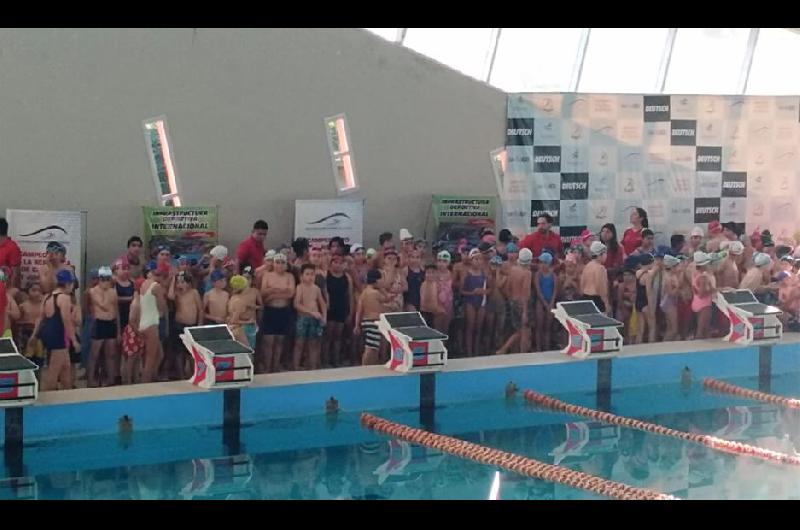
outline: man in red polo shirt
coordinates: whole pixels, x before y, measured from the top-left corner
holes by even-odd
[[[556,253],[556,257],[560,256],[562,249],[562,243],[559,235],[555,233],[551,230],[553,219],[549,214],[543,213],[537,217],[537,230],[527,235],[519,244],[520,248],[528,248],[536,258],[541,255],[543,249],[550,249]]]
[[[19,287],[19,275],[21,263],[21,252],[19,247],[13,240],[8,237],[8,221],[4,218],[0,218],[0,267],[5,266],[11,270],[11,276],[8,280],[10,286]]]
[[[265,253],[264,242],[268,232],[268,225],[266,221],[258,220],[254,224],[252,233],[247,239],[240,243],[237,249],[236,255],[241,272],[245,267],[250,266],[254,270],[262,265]]]

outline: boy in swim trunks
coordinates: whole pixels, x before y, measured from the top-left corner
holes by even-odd
[[[249,281],[245,276],[239,275],[234,275],[230,281],[230,285],[232,292],[228,305],[228,322],[233,333],[236,339],[243,344],[248,345],[255,350],[255,340],[257,332],[256,319],[257,300],[253,299],[252,295],[248,295],[247,290],[249,286]]]
[[[531,265],[533,257],[532,252],[526,248],[519,250],[519,256],[515,265],[511,266],[508,272],[507,290],[509,303],[509,315],[513,333],[496,354],[508,354],[515,344],[519,344],[519,352],[524,352],[530,350],[530,327],[529,323],[530,315],[532,276]]]
[[[306,369],[315,370],[321,368],[320,349],[320,341],[323,333],[327,315],[327,305],[323,297],[321,289],[315,284],[316,269],[315,265],[308,263],[301,266],[301,282],[297,287],[294,299],[294,306],[298,314],[296,324],[296,333],[293,356],[293,370],[300,370],[304,354],[305,347],[308,346],[307,364]]]
[[[98,371],[102,372],[104,379],[104,386],[112,386],[115,382],[119,367],[119,353],[117,347],[120,336],[118,302],[116,290],[113,283],[113,275],[110,267],[101,267],[98,272],[99,284],[89,289],[89,297],[91,301],[91,309],[94,322],[90,353],[87,368],[87,386],[91,388],[99,387]],[[101,349],[103,353],[103,362],[99,364]]]
[[[377,284],[380,280],[382,275],[381,271],[377,269],[370,269],[367,274],[367,283],[359,298],[355,319],[354,335],[358,336],[363,332],[365,347],[362,357],[362,365],[374,365],[379,364],[379,352],[382,336],[378,329],[378,320],[383,310],[383,296],[377,288]]]
[[[204,317],[204,323],[211,324],[222,324],[226,323],[228,316],[228,304],[230,297],[229,293],[225,289],[227,281],[224,271],[219,270],[214,270],[209,277],[213,286],[211,290],[204,295],[203,303]]]
[[[192,274],[188,272],[179,272],[175,281],[171,286],[168,295],[168,299],[174,301],[175,307],[174,329],[171,329],[171,353],[167,356],[165,371],[169,377],[171,370],[179,380],[185,379],[187,361],[191,363],[191,358],[183,347],[180,337],[186,327],[202,325],[203,311],[203,302],[198,291],[193,287]]]
[[[266,373],[281,371],[281,356],[283,351],[285,338],[291,331],[290,326],[293,313],[292,302],[294,298],[296,287],[294,275],[287,270],[288,266],[287,256],[278,252],[274,257],[274,270],[263,274],[261,286],[261,295],[263,302],[262,324],[261,331],[264,335],[262,346],[263,367]]]

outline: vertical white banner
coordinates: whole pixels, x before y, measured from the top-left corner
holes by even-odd
[[[295,200],[295,221],[294,238],[305,237],[313,244],[318,243],[325,243],[331,238],[337,236],[342,237],[346,244],[363,243],[363,220],[364,200],[343,200],[336,199],[332,200]]]
[[[24,287],[37,280],[39,268],[46,260],[46,247],[49,242],[54,241],[61,243],[66,247],[67,252],[66,257],[67,263],[74,265],[77,279],[83,278],[83,213],[76,211],[49,211],[8,209],[5,214],[9,225],[9,235],[19,246],[22,254],[21,275],[21,285]]]

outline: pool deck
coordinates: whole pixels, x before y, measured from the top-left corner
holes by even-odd
[[[446,373],[556,365],[578,365],[606,358],[618,360],[635,359],[644,360],[649,357],[690,354],[742,348],[756,348],[758,345],[740,346],[724,343],[719,339],[666,342],[626,346],[619,355],[593,355],[584,360],[571,358],[558,351],[486,356],[470,358],[451,359],[442,372]],[[118,386],[102,388],[88,388],[51,392],[41,392],[35,406],[70,404],[98,401],[117,400],[179,395],[196,393],[203,394],[210,391],[193,386],[186,381],[168,382]],[[377,366],[337,368],[314,371],[287,372],[257,375],[250,388],[263,388],[328,383],[391,377],[403,378],[409,375],[391,371],[381,365]],[[800,344],[800,333],[786,333],[776,346]]]

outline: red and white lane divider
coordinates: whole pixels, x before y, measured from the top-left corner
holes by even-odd
[[[436,434],[397,423],[366,413],[361,414],[361,424],[366,428],[400,439],[484,464],[499,467],[528,477],[562,484],[575,488],[581,489],[620,500],[678,500],[677,497],[612,481],[563,467],[545,463],[519,455],[480,445],[447,436]]]
[[[775,405],[790,409],[800,409],[800,399],[794,399],[749,389],[711,378],[703,378],[703,388],[721,393],[734,395],[751,399],[758,401]]]
[[[722,439],[708,435],[685,432],[631,418],[619,416],[606,412],[600,411],[577,405],[570,404],[530,390],[525,390],[524,397],[528,401],[549,409],[574,415],[588,418],[607,423],[651,433],[678,438],[687,441],[697,443],[718,451],[738,455],[744,455],[768,461],[793,465],[800,465],[800,457],[770,450],[742,443]]]

